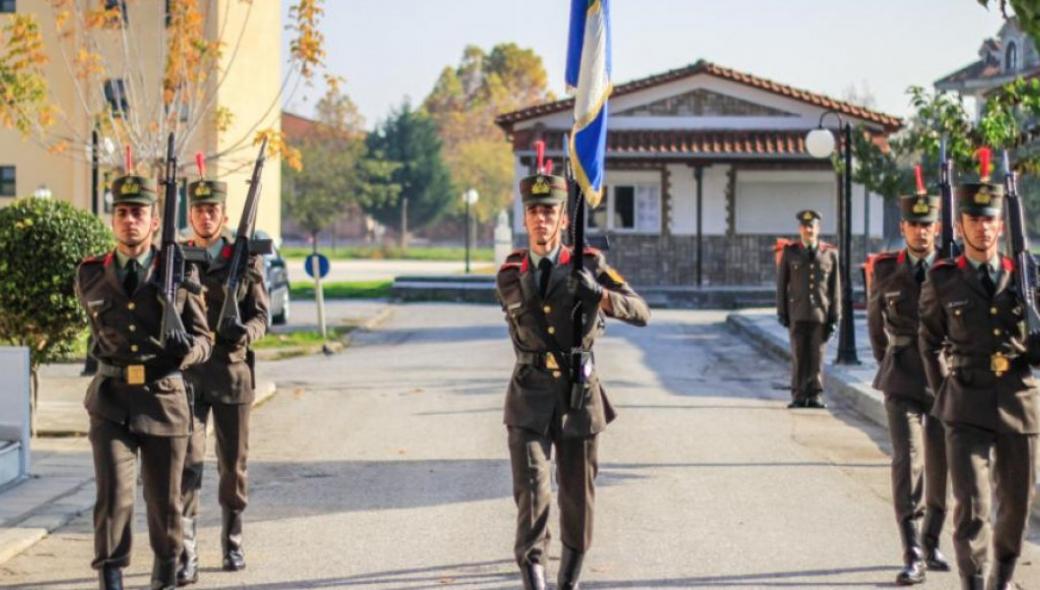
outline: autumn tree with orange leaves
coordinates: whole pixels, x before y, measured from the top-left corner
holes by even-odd
[[[165,138],[172,131],[182,163],[190,161],[184,153],[201,132],[215,128],[218,133],[228,133],[236,115],[233,106],[218,104],[218,92],[231,68],[235,68],[243,38],[248,35],[254,0],[168,0],[164,26],[135,19],[152,0],[47,0],[39,12],[10,14],[0,28],[0,123],[55,153],[86,160],[83,150],[69,148],[89,144],[92,125],[115,144],[131,146],[139,163],[152,168],[165,157]],[[311,80],[323,67],[325,39],[318,28],[323,12],[323,0],[295,0],[289,11],[290,58],[277,94],[270,96],[270,108],[256,121],[243,122],[247,131],[225,142],[221,152],[206,154],[207,159],[234,158],[233,163],[249,163],[253,146],[267,136],[271,155],[281,155],[291,167],[300,168],[300,156],[274,128],[262,128],[300,83]],[[63,63],[75,87],[71,99],[52,95],[43,69],[50,62]],[[227,18],[216,24],[218,6],[226,13],[235,2],[245,10],[241,25],[230,26]],[[121,149],[112,149],[99,152],[102,166],[122,168]],[[40,26],[54,26],[57,42],[46,48]]]

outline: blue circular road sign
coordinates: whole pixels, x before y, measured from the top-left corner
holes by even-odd
[[[319,253],[314,253],[305,258],[305,271],[310,277],[314,278],[314,268],[316,264],[319,275],[319,278],[323,278],[328,275],[330,268],[330,263],[327,257]]]

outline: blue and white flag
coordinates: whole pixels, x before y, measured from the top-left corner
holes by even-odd
[[[572,0],[566,75],[568,90],[575,93],[575,122],[570,135],[570,158],[575,177],[590,206],[596,207],[602,198],[607,127],[607,100],[612,91],[609,10],[609,0]]]

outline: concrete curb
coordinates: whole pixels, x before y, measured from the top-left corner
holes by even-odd
[[[887,415],[885,411],[883,394],[849,376],[841,367],[825,363],[823,371],[825,389],[833,398],[841,400],[844,404],[872,422],[881,426],[887,428]],[[751,319],[738,314],[728,314],[726,322],[734,331],[750,340],[756,346],[775,358],[788,363],[791,358],[788,341],[779,337],[775,334],[759,329]]]
[[[70,486],[63,492],[51,497],[23,515],[0,526],[0,565],[45,539],[51,533],[67,524],[84,513],[93,509],[95,502],[94,478],[85,478]],[[256,409],[271,399],[277,392],[276,384],[272,381],[261,381],[257,386],[253,406]],[[213,426],[212,420],[207,426],[207,436],[213,432]],[[78,432],[64,435],[79,436]]]
[[[883,394],[866,385],[854,381],[842,368],[831,365],[824,365],[824,384],[827,391],[841,400],[859,414],[887,430],[888,426]],[[753,320],[737,313],[727,315],[727,325],[737,333],[746,338],[754,345],[768,354],[785,362],[790,362],[789,342],[772,333],[758,328]],[[1040,530],[1040,484],[1037,484],[1030,515],[1030,528],[1034,531]]]

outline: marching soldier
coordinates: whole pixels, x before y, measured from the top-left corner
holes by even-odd
[[[1012,579],[1026,528],[1035,480],[1036,435],[1040,429],[1038,389],[1029,367],[1040,359],[1027,344],[1023,319],[1024,305],[1011,283],[1016,272],[1012,260],[999,254],[999,241],[1003,231],[1003,187],[989,183],[985,173],[981,182],[957,186],[958,225],[965,249],[959,258],[938,261],[929,272],[921,293],[919,342],[929,383],[937,395],[932,413],[945,424],[947,455],[954,497],[954,542],[963,588],[981,590],[991,542],[991,476],[994,483],[997,508],[992,529],[994,565],[989,588],[1013,589]]]
[[[177,559],[181,546],[181,479],[191,422],[190,406],[182,371],[208,358],[212,347],[201,295],[182,288],[175,299],[185,330],[171,330],[162,336],[166,345],[160,345],[161,306],[158,282],[155,278],[159,256],[151,241],[159,223],[154,182],[140,176],[124,176],[115,181],[112,225],[118,246],[107,255],[86,259],[77,269],[76,293],[88,316],[98,370],[87,391],[85,405],[90,417],[89,439],[92,446],[98,496],[94,511],[95,555],[92,566],[100,571],[101,589],[118,590],[122,588],[121,570],[129,564],[137,454],[141,459],[141,475],[148,518],[150,542],[155,558],[150,588],[165,590],[175,588]]]
[[[837,250],[831,245],[819,241],[821,215],[812,209],[798,212],[800,240],[784,246],[779,263],[777,287],[777,306],[779,323],[789,329],[792,355],[791,401],[788,408],[826,408],[822,399],[823,384],[821,370],[827,342],[833,332],[838,320],[840,305],[840,293]]]
[[[225,283],[228,276],[233,238],[226,228],[226,182],[200,180],[189,184],[190,220],[194,236],[189,245],[207,249],[211,262],[201,274],[210,325],[216,329],[213,354],[206,363],[194,366],[186,374],[196,393],[195,417],[196,425],[190,440],[183,478],[184,542],[178,573],[178,584],[184,585],[196,582],[198,577],[197,527],[205,450],[207,424],[212,414],[215,429],[219,480],[218,497],[222,510],[221,544],[224,571],[237,571],[245,567],[242,539],[242,516],[247,504],[247,459],[250,411],[254,397],[254,359],[250,344],[263,337],[267,329],[269,301],[263,278],[263,259],[256,254],[249,259],[249,272],[240,284],[239,292],[234,294],[238,302],[241,321],[218,324],[225,297]]]
[[[596,309],[585,324],[585,345],[589,348],[604,328],[604,315],[643,327],[651,316],[645,301],[608,265],[600,251],[590,248],[583,252],[585,268],[577,282],[570,279],[574,254],[562,244],[562,232],[568,225],[564,204],[568,189],[563,177],[540,173],[523,179],[520,184],[530,248],[514,251],[497,274],[497,295],[505,313],[517,360],[506,395],[504,421],[507,427],[515,499],[518,509],[515,555],[526,589],[545,589],[545,565],[548,561],[550,489],[550,456],[555,445],[563,546],[558,580],[560,589],[577,589],[584,555],[591,543],[595,477],[598,469],[597,436],[615,416],[594,369],[589,372],[589,395],[582,409],[570,408],[569,350],[572,339],[571,309],[578,297],[587,310]]]
[[[902,218],[900,226],[906,245],[903,250],[879,254],[874,261],[868,304],[868,326],[873,351],[879,367],[873,386],[884,393],[892,447],[891,475],[894,506],[902,542],[905,568],[897,575],[896,584],[907,585],[925,582],[925,569],[949,572],[950,566],[938,548],[946,511],[947,469],[943,426],[939,419],[928,415],[934,402],[934,394],[928,386],[917,343],[918,313],[921,285],[936,256],[936,241],[939,196],[928,196],[922,184],[917,196],[903,197],[900,202]],[[922,538],[918,538],[918,523],[923,518]]]

